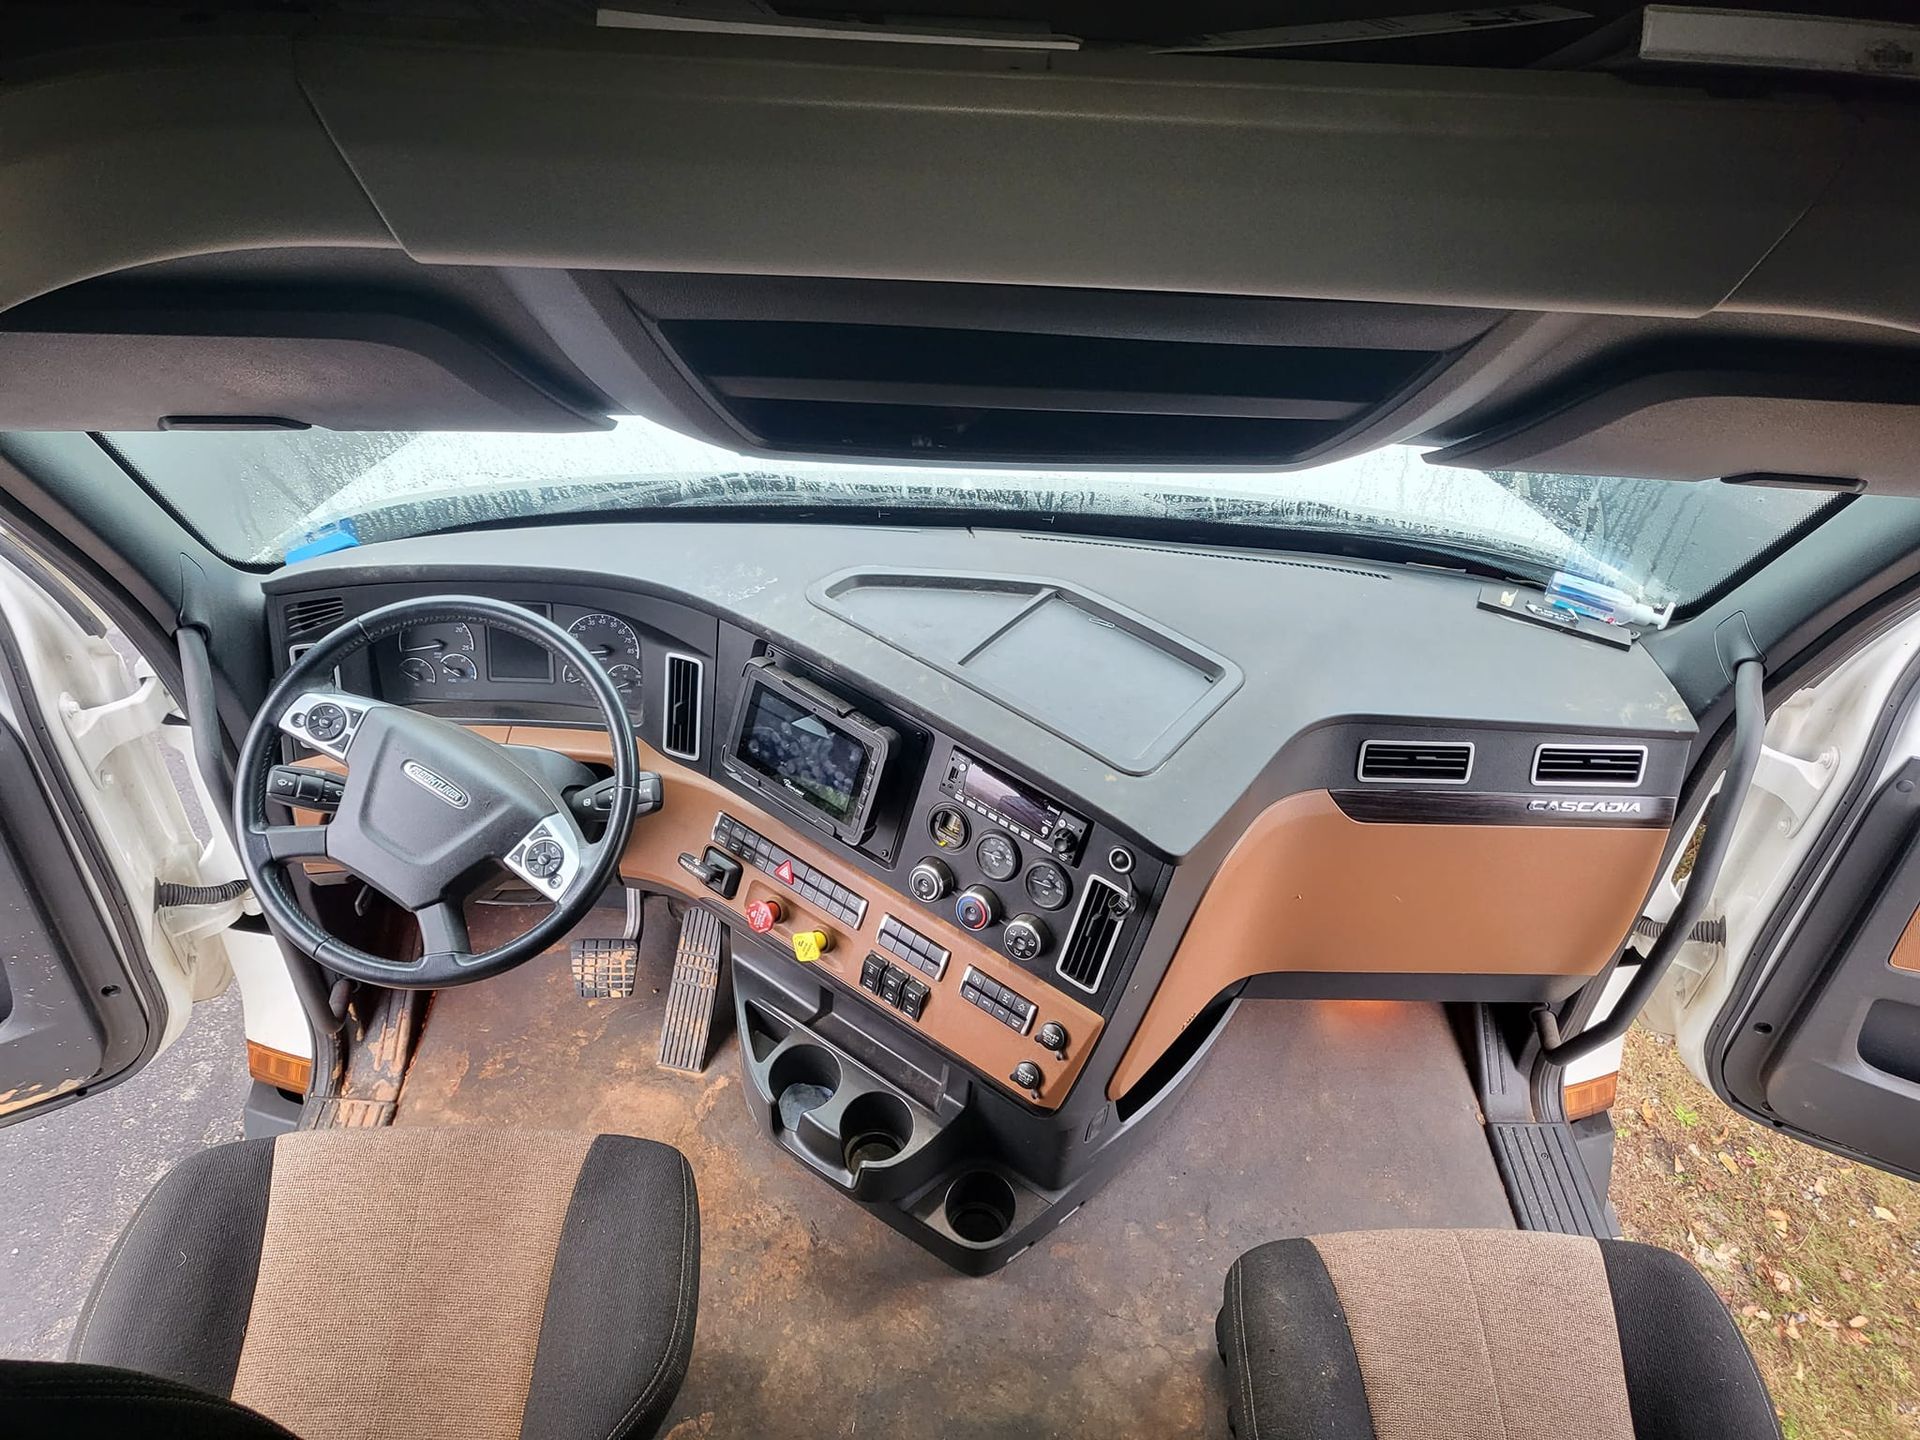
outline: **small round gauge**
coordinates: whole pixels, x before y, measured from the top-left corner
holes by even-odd
[[[431,684],[437,682],[439,671],[431,660],[419,655],[410,655],[402,660],[400,668],[402,676],[414,684]]]
[[[625,701],[629,708],[639,706],[641,696],[642,674],[636,666],[620,663],[609,667],[608,676]]]
[[[625,665],[637,671],[641,656],[639,639],[633,627],[625,621],[608,614],[596,612],[583,615],[568,625],[568,633],[580,642],[604,668]],[[562,675],[567,684],[582,684],[582,678],[573,666],[567,666]]]
[[[1024,887],[1029,897],[1043,909],[1053,911],[1063,908],[1070,897],[1071,885],[1067,875],[1059,866],[1047,861],[1036,862],[1028,871],[1024,880]]]
[[[963,848],[969,839],[970,831],[966,816],[954,806],[942,806],[935,809],[929,817],[928,824],[930,833],[937,846],[944,850],[957,850]]]
[[[1004,834],[995,832],[983,837],[976,850],[976,858],[983,873],[991,880],[1002,881],[1010,879],[1019,872],[1021,862],[1018,849],[1014,841]]]
[[[463,683],[477,679],[477,668],[474,661],[467,654],[455,653],[441,656],[440,667],[450,682]]]

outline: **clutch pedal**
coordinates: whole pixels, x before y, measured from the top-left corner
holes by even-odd
[[[624,998],[632,996],[635,990],[639,947],[637,939],[573,939],[570,948],[570,962],[577,993],[582,998]]]
[[[660,1035],[658,1063],[662,1068],[698,1075],[705,1067],[719,988],[724,930],[718,917],[705,908],[689,907],[682,920],[665,1014]]]

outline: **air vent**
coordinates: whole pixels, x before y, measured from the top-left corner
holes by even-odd
[[[1584,788],[1603,787],[1631,788],[1641,784],[1647,751],[1645,746],[1613,746],[1541,745],[1535,752],[1532,778],[1535,786]]]
[[[323,633],[333,628],[345,617],[345,602],[340,596],[321,596],[292,601],[286,605],[283,616],[288,640]]]
[[[1396,741],[1366,741],[1361,745],[1357,773],[1360,781],[1375,783],[1424,784],[1465,784],[1470,777],[1474,752],[1473,744],[1465,742]]]
[[[1080,902],[1056,966],[1057,973],[1073,985],[1090,993],[1097,991],[1118,938],[1127,906],[1127,896],[1118,886],[1097,876],[1089,876],[1085,882]]]
[[[668,755],[687,760],[698,760],[700,752],[700,713],[703,664],[695,657],[674,652],[666,657],[666,703],[664,708],[662,748]]]
[[[1275,344],[1221,343],[953,328],[761,320],[675,320],[662,323],[663,336],[724,409],[770,448],[1027,463],[1278,463],[1328,443],[1408,385],[1437,358],[1432,351]]]

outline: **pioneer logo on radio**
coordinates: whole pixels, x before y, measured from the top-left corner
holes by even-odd
[[[1605,816],[1641,815],[1646,813],[1644,800],[1637,799],[1607,798],[1603,799],[1543,798],[1529,801],[1527,809],[1534,813],[1573,814]]]

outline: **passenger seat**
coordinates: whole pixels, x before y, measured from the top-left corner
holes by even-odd
[[[1229,1420],[1241,1440],[1543,1440],[1774,1440],[1781,1434],[1768,1393],[1726,1308],[1685,1259],[1652,1246],[1531,1232],[1417,1230],[1338,1234],[1273,1242],[1245,1254],[1230,1271],[1216,1329],[1229,1380]]]

